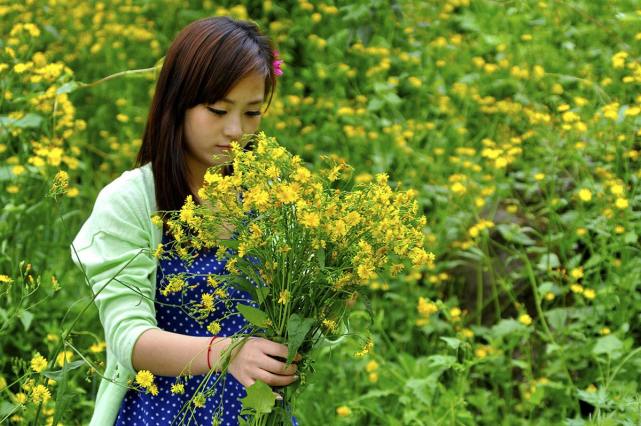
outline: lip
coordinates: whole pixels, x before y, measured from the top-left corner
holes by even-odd
[[[221,145],[217,144],[216,146],[222,148],[231,148],[231,145]]]

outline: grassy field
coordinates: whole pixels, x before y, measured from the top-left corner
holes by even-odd
[[[83,276],[70,261],[69,244],[89,214],[99,189],[133,165],[162,56],[179,29],[195,19],[218,14],[254,20],[274,39],[285,62],[277,95],[261,127],[315,168],[325,155],[354,166],[356,182],[368,182],[378,172],[386,172],[395,186],[415,189],[427,217],[427,249],[438,255],[434,268],[399,279],[383,276],[364,287],[350,322],[353,334],[318,352],[316,371],[294,412],[302,424],[467,425],[633,425],[641,423],[640,375],[641,361],[640,151],[641,147],[641,5],[633,0],[456,0],[256,1],[129,1],[27,0],[0,3],[0,424],[82,424],[89,420],[105,355],[102,327]],[[365,357],[353,356],[370,334],[375,345]]]

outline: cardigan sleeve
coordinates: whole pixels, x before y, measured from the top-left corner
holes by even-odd
[[[103,327],[107,347],[129,374],[135,374],[132,362],[133,348],[139,336],[146,330],[157,327],[154,308],[155,284],[152,280],[157,263],[150,250],[150,219],[141,201],[142,197],[121,177],[104,188],[98,196],[92,212],[73,241],[71,248],[72,259],[84,272],[95,297],[94,301],[99,311],[99,317]]]

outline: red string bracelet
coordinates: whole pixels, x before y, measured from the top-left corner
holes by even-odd
[[[210,358],[211,346],[213,342],[218,336],[213,336],[210,341],[208,346],[207,357],[207,361],[208,369],[211,370]]]

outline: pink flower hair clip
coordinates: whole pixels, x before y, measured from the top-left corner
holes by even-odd
[[[280,76],[284,73],[283,72],[281,68],[281,64],[284,62],[279,57],[279,51],[277,50],[273,50],[273,52],[275,60],[274,60],[272,65],[273,65],[274,73],[276,76]]]

